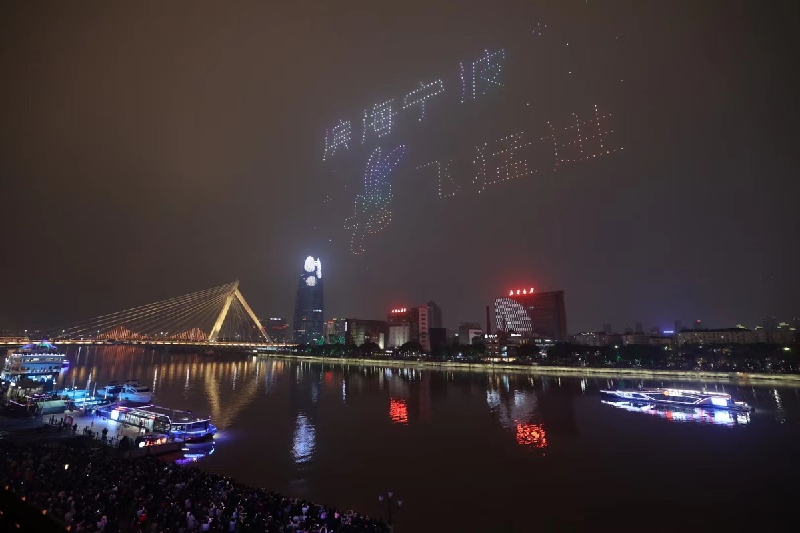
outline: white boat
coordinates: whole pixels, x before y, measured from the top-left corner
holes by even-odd
[[[35,343],[26,344],[15,350],[7,356],[0,378],[5,381],[17,383],[24,379],[36,382],[51,384],[61,371],[66,357],[55,345],[46,340]]]
[[[135,383],[126,382],[117,396],[117,400],[131,403],[142,404],[146,404],[151,402],[153,394],[149,387]]]
[[[647,389],[629,390],[620,389],[612,390],[600,390],[601,396],[618,400],[642,404],[660,404],[695,408],[720,409],[742,412],[751,412],[755,409],[747,403],[733,400],[728,393],[706,392],[693,390],[662,388]]]

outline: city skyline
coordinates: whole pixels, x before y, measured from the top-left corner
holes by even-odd
[[[676,2],[666,5],[623,2],[611,6],[575,0],[453,6],[445,2],[407,2],[401,7],[359,3],[333,7],[195,5],[191,15],[179,4],[161,7],[53,5],[46,9],[13,2],[0,18],[3,123],[0,127],[0,175],[8,201],[2,211],[5,297],[0,304],[0,328],[23,328],[93,317],[239,278],[255,310],[291,318],[297,262],[310,252],[326,261],[327,316],[381,318],[392,307],[436,301],[448,327],[485,320],[484,309],[511,287],[529,285],[540,291],[565,290],[569,332],[601,330],[603,324],[668,328],[678,319],[688,326],[700,317],[708,326],[758,325],[764,315],[790,319],[800,314],[800,281],[794,273],[797,179],[796,81],[782,74],[791,66],[797,5]]]

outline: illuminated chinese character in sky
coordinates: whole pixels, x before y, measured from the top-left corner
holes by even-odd
[[[503,87],[502,77],[503,67],[505,60],[505,53],[502,49],[495,52],[485,51],[485,55],[477,60],[466,65],[460,63],[460,73],[462,85],[462,102],[472,99],[478,98],[478,96],[486,94],[495,87]]]
[[[520,132],[500,139],[492,144],[486,143],[481,146],[477,146],[478,155],[473,162],[477,168],[475,177],[473,181],[480,193],[488,186],[504,181],[518,178],[534,173],[529,169],[527,161],[519,152],[531,144],[524,142],[524,133]]]
[[[378,137],[382,137],[390,133],[392,129],[394,113],[393,110],[393,99],[382,103],[373,105],[372,110],[364,110],[363,126],[362,143],[365,142],[368,136],[374,135]]]
[[[332,128],[326,131],[325,138],[325,148],[323,158],[325,160],[334,155],[339,148],[348,149],[352,138],[352,127],[350,121],[339,120],[339,122]]]
[[[451,174],[452,160],[443,162],[436,161],[417,167],[418,170],[429,167],[435,166],[437,170],[438,191],[438,195],[440,199],[452,197],[456,195],[460,189],[460,185],[456,183]]]
[[[579,116],[573,113],[571,123],[564,127],[556,128],[552,123],[548,122],[550,134],[541,139],[551,141],[554,151],[554,171],[558,170],[562,165],[598,158],[623,149],[612,146],[609,137],[614,131],[605,124],[611,115],[602,115],[595,105],[594,110],[594,116],[586,120],[581,120]]]
[[[416,105],[420,107],[420,116],[418,120],[422,121],[425,116],[426,108],[425,109],[426,100],[444,92],[444,88],[442,80],[438,80],[428,83],[420,83],[420,87],[408,93],[403,100],[403,110]]]

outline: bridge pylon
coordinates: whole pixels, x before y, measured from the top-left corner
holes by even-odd
[[[254,345],[272,344],[272,340],[241,293],[238,280],[231,283],[162,301],[117,312],[65,326],[42,330],[49,338],[60,340],[102,342],[106,341],[165,344],[198,344],[211,345],[220,343]]]

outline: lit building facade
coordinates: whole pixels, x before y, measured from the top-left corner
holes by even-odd
[[[392,309],[388,315],[387,321],[389,326],[390,339],[402,340],[408,338],[400,344],[389,344],[390,348],[398,347],[407,342],[418,342],[426,353],[430,353],[431,349],[430,336],[429,307],[425,305],[416,307]],[[393,331],[395,332],[392,338]]]
[[[738,328],[712,329],[686,329],[676,334],[678,345],[691,344],[749,344],[756,343],[791,344],[797,340],[796,330],[780,330],[770,331],[760,328],[752,329]]]
[[[290,339],[290,331],[288,322],[285,318],[279,317],[272,317],[259,320],[266,330],[272,341],[276,343],[287,343]]]
[[[324,341],[324,313],[323,282],[321,274],[321,261],[310,256],[305,261],[299,279],[296,298],[293,327],[293,341],[301,344],[320,343]]]
[[[564,291],[536,292],[531,288],[511,290],[506,297],[497,298],[494,304],[496,329],[519,334],[525,336],[549,338],[559,342],[565,342],[567,338],[567,323],[564,296]]]
[[[389,327],[387,322],[383,321],[349,318],[345,320],[345,344],[350,345],[360,346],[366,343],[373,343],[378,345],[381,349],[385,349],[388,341],[388,331]]]
[[[584,332],[573,335],[571,341],[576,344],[588,346],[605,346],[610,344],[611,335],[605,331],[600,332]]]
[[[346,319],[334,318],[326,321],[324,331],[325,342],[329,344],[345,344],[345,333]]]

